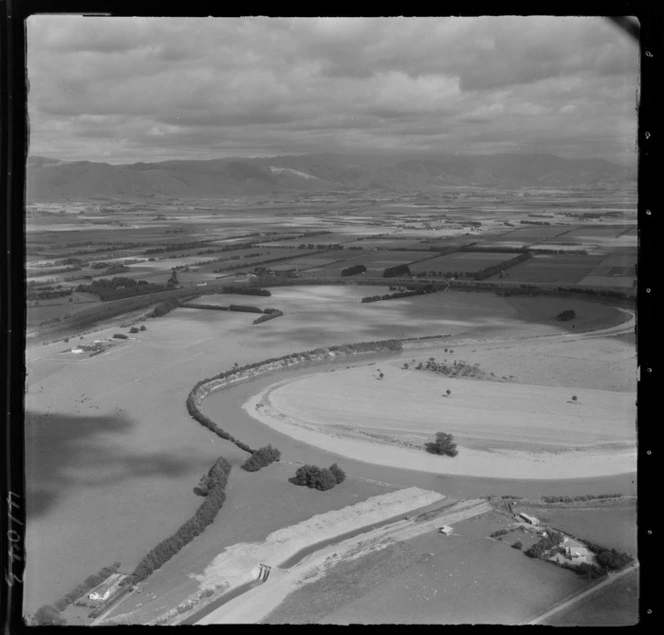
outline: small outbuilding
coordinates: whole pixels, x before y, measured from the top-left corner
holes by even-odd
[[[519,512],[518,517],[529,524],[534,526],[538,526],[540,523],[539,519],[536,518],[525,513],[520,513]]]
[[[99,601],[103,601],[107,599],[119,589],[119,584],[126,576],[122,574],[115,573],[110,576],[88,594],[89,599]]]
[[[439,528],[439,533],[443,534],[444,535],[449,535],[453,532],[453,528],[450,526],[444,525]]]

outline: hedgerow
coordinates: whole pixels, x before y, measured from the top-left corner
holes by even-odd
[[[188,520],[172,535],[155,546],[139,563],[132,574],[122,581],[126,584],[136,584],[145,579],[164,564],[210,525],[225,502],[225,489],[231,466],[223,457],[219,457],[208,473],[201,480],[198,487],[205,499],[199,507],[193,517]]]

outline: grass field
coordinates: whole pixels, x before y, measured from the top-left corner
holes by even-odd
[[[507,234],[503,235],[503,239],[514,241],[514,240],[532,242],[551,239],[562,234],[568,237],[570,230],[574,231],[574,226],[564,225],[554,225],[548,226],[544,225],[540,226],[533,225],[531,226],[522,226]]]
[[[585,539],[605,547],[629,553],[633,556],[637,556],[637,540],[636,505],[634,499],[607,506],[593,506],[590,500],[585,508],[556,508],[552,507],[532,508],[528,511],[545,522],[582,540]]]
[[[434,531],[403,543],[397,543],[382,552],[337,565],[322,579],[304,586],[293,594],[266,619],[265,623],[316,623],[470,624],[485,623],[518,624],[543,612],[568,595],[588,585],[572,573],[529,558],[504,543],[487,539],[488,534],[503,524],[493,513],[462,521],[454,526],[455,535],[444,537]]]
[[[290,485],[286,479],[295,471],[291,465],[275,464],[257,473],[248,473],[234,467],[227,488],[227,499],[215,522],[180,554],[168,562],[142,585],[143,592],[141,596],[118,607],[113,615],[125,614],[131,610],[131,622],[144,623],[159,616],[164,611],[163,606],[175,606],[185,597],[199,589],[199,582],[192,577],[202,574],[218,554],[226,548],[238,543],[262,541],[271,533],[285,526],[304,521],[313,515],[342,508],[373,496],[387,493],[394,488],[350,478],[342,486],[335,488],[322,497],[315,491]],[[233,455],[230,444],[218,440],[218,448],[224,456]],[[151,602],[147,602],[146,593],[154,593],[159,597]],[[143,602],[143,607],[136,609],[137,602]]]
[[[242,296],[242,303],[263,303],[286,311],[283,318],[252,327],[252,314],[178,309],[164,317],[145,322],[148,329],[106,353],[85,359],[60,353],[69,346],[63,342],[27,348],[26,443],[28,510],[25,611],[53,601],[110,561],[119,560],[128,570],[158,541],[180,525],[201,502],[190,490],[221,453],[236,464],[244,454],[211,434],[189,417],[183,404],[193,383],[233,366],[323,345],[450,332],[461,333],[489,323],[515,335],[556,332],[558,325],[531,322],[527,312],[518,314],[506,300],[491,294],[447,293],[368,305],[359,304],[362,296],[385,292],[386,287],[332,287],[275,287],[270,298]],[[217,421],[246,442],[261,445],[277,438],[285,458],[329,464],[340,457],[277,435],[242,414],[239,406],[255,389],[249,384],[227,393],[230,397]],[[464,481],[351,462],[349,472],[397,485],[416,484],[448,493],[521,491],[535,485],[524,482],[501,483],[479,479]],[[615,479],[565,483],[563,493],[616,490]],[[119,329],[114,325],[74,341],[83,345],[112,335]],[[215,533],[201,551],[215,548]],[[249,493],[240,505],[255,505]],[[271,500],[278,506],[280,498],[274,493]],[[599,304],[610,316],[613,309]],[[284,486],[282,479],[272,492]]]
[[[535,283],[540,282],[566,284],[575,284],[579,282],[593,270],[602,260],[601,256],[567,254],[536,254],[531,258],[509,269],[509,278],[511,282]],[[491,279],[497,279],[496,275]]]
[[[639,595],[639,572],[635,571],[627,575],[610,585],[569,608],[562,610],[542,623],[551,626],[576,627],[606,627],[635,626],[639,621],[638,603]]]

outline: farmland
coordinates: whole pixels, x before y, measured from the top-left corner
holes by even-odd
[[[568,572],[525,557],[522,553],[500,542],[488,540],[487,535],[502,523],[492,513],[462,521],[454,526],[455,535],[443,538],[435,532],[392,545],[385,550],[337,565],[322,579],[303,586],[265,621],[272,623],[298,623],[313,622],[329,624],[413,623],[424,624],[439,623],[454,624],[485,623],[518,624],[546,610],[558,600],[585,587],[587,583]]]
[[[232,464],[225,503],[212,525],[143,583],[111,612],[110,618],[141,624],[153,621],[200,590],[199,578],[226,547],[265,540],[272,532],[379,495],[414,486],[457,500],[494,495],[584,494],[616,491],[633,496],[635,359],[629,292],[620,306],[579,295],[502,295],[504,285],[526,283],[594,288],[592,277],[610,280],[596,289],[633,292],[620,281],[633,277],[635,249],[611,242],[631,235],[635,216],[626,210],[622,227],[599,232],[603,223],[565,215],[601,206],[602,196],[593,201],[539,190],[526,199],[501,190],[490,196],[470,188],[459,198],[448,196],[419,202],[405,194],[387,202],[336,194],[303,197],[190,202],[35,205],[29,212],[29,280],[40,293],[72,291],[72,295],[28,303],[26,426],[28,501],[26,612],[31,613],[111,560],[122,561],[122,573],[130,573],[147,551],[176,531],[201,503],[191,490],[220,455]],[[457,542],[442,542],[432,533],[335,566],[324,577],[297,590],[266,621],[319,621],[488,622],[518,623],[584,586],[585,581],[482,537],[501,520],[491,513],[459,522]],[[434,336],[442,339],[410,343],[401,350],[311,362],[241,382],[207,396],[200,408],[219,426],[253,448],[270,443],[281,451],[281,461],[253,474],[239,469],[247,454],[192,420],[184,404],[195,383],[231,368],[297,352],[361,342]],[[552,524],[620,549],[634,522],[630,511],[548,510]],[[482,290],[454,288],[453,272],[475,273],[519,255],[503,248],[537,245],[558,250],[555,239],[588,246],[588,253],[539,253],[507,270],[509,277],[491,276]],[[276,406],[308,424],[346,426],[342,436],[301,437],[244,407],[279,384]],[[166,286],[175,269],[177,282],[159,293],[107,301],[76,291],[78,285],[119,276]],[[341,464],[349,478],[327,493],[294,486],[287,481],[301,464],[330,465]],[[281,318],[256,325],[250,313],[177,307],[159,318],[146,317],[160,301],[194,298],[193,304],[251,305],[283,311]],[[442,418],[459,443],[460,456],[448,463],[420,448],[439,429]],[[449,377],[413,369],[430,358],[479,366],[487,378]],[[364,304],[361,298],[424,283],[438,283],[435,293]],[[221,292],[225,284],[266,287],[271,294],[264,297]],[[127,336],[95,355],[77,354],[72,349],[112,340],[115,333]],[[544,205],[553,225],[519,225]],[[384,269],[407,263],[412,274],[384,280]],[[361,263],[368,271],[341,279],[341,270]],[[123,264],[127,269],[109,275],[98,263]],[[401,443],[421,446],[405,462]],[[572,447],[576,463],[564,463],[564,449]],[[573,309],[575,319],[561,322],[555,316]],[[510,579],[502,595],[496,590],[502,577]],[[368,435],[378,443],[362,450]]]

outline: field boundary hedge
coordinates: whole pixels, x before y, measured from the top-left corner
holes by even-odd
[[[200,406],[208,395],[240,381],[285,368],[313,361],[323,361],[340,357],[366,353],[397,351],[403,350],[405,345],[432,339],[443,338],[447,335],[433,335],[410,338],[381,340],[323,347],[307,351],[288,354],[282,356],[231,368],[212,377],[200,380],[191,390],[186,401],[186,408],[191,417],[223,439],[230,441],[243,450],[253,455],[256,451],[219,426],[200,410]]]
[[[124,585],[131,584],[135,585],[145,579],[169,560],[201,533],[214,521],[226,498],[225,492],[228,476],[231,470],[231,464],[223,457],[219,457],[195,489],[196,493],[206,498],[199,507],[192,518],[188,520],[173,534],[156,545],[138,564],[132,574],[123,580]]]

